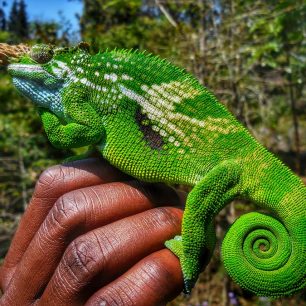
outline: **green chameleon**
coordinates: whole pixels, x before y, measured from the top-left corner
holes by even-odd
[[[72,148],[90,145],[95,148],[114,166],[138,179],[150,182],[161,182],[194,186],[188,196],[183,218],[182,235],[165,242],[166,247],[179,257],[184,278],[185,292],[190,293],[200,273],[211,257],[215,246],[214,218],[224,206],[237,197],[250,200],[269,213],[250,212],[238,218],[226,234],[221,248],[224,265],[231,277],[242,287],[258,295],[276,297],[292,294],[306,285],[306,187],[298,177],[254,139],[250,134],[205,87],[185,71],[157,57],[136,51],[116,50],[92,55],[85,44],[81,43],[75,48],[57,48],[45,45],[34,45],[30,52],[9,65],[8,69],[18,90],[33,101],[37,107],[50,142],[57,148]]]

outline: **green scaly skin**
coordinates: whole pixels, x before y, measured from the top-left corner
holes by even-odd
[[[223,207],[238,196],[253,201],[270,214],[252,212],[242,216],[232,225],[222,244],[222,257],[227,271],[238,284],[256,294],[275,297],[292,294],[305,286],[306,256],[306,188],[300,179],[255,140],[249,133],[206,88],[200,85],[196,79],[184,71],[163,60],[145,53],[118,50],[91,55],[82,44],[73,48],[54,48],[44,45],[34,46],[30,55],[24,56],[18,62],[8,67],[14,83],[21,93],[30,98],[38,108],[45,130],[51,143],[58,148],[69,148],[90,145],[95,146],[104,158],[121,170],[143,181],[186,184],[194,187],[188,196],[182,224],[182,235],[166,242],[166,246],[179,257],[185,282],[185,291],[190,292],[200,272],[212,254],[215,243],[214,218]]]

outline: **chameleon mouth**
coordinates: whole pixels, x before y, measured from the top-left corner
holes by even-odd
[[[47,71],[39,65],[29,64],[22,64],[16,63],[18,64],[10,64],[7,69],[10,75],[14,78],[22,79],[23,82],[30,81],[36,84],[37,87],[42,87],[49,90],[53,89],[57,90],[63,86],[63,79],[53,75]]]
[[[7,68],[8,72],[14,77],[27,77],[34,74],[39,75],[43,74],[44,75],[48,75],[49,77],[53,77],[53,76],[44,70],[44,69],[37,65],[19,64],[9,64]]]

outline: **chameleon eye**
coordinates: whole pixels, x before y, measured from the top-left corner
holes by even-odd
[[[30,55],[31,58],[35,61],[40,64],[44,64],[48,62],[52,59],[54,54],[53,47],[48,45],[34,45],[31,50]]]

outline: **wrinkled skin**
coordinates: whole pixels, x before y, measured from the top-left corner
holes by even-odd
[[[62,305],[138,305],[164,305],[181,291],[183,284],[179,259],[164,247],[164,241],[180,233],[182,210],[179,208],[184,200],[184,196],[163,185],[157,184],[143,184],[132,179],[110,166],[107,162],[95,159],[89,159],[50,168],[43,173],[37,183],[34,194],[22,219],[0,272],[0,286],[3,292],[0,302],[0,306],[24,305]]]

